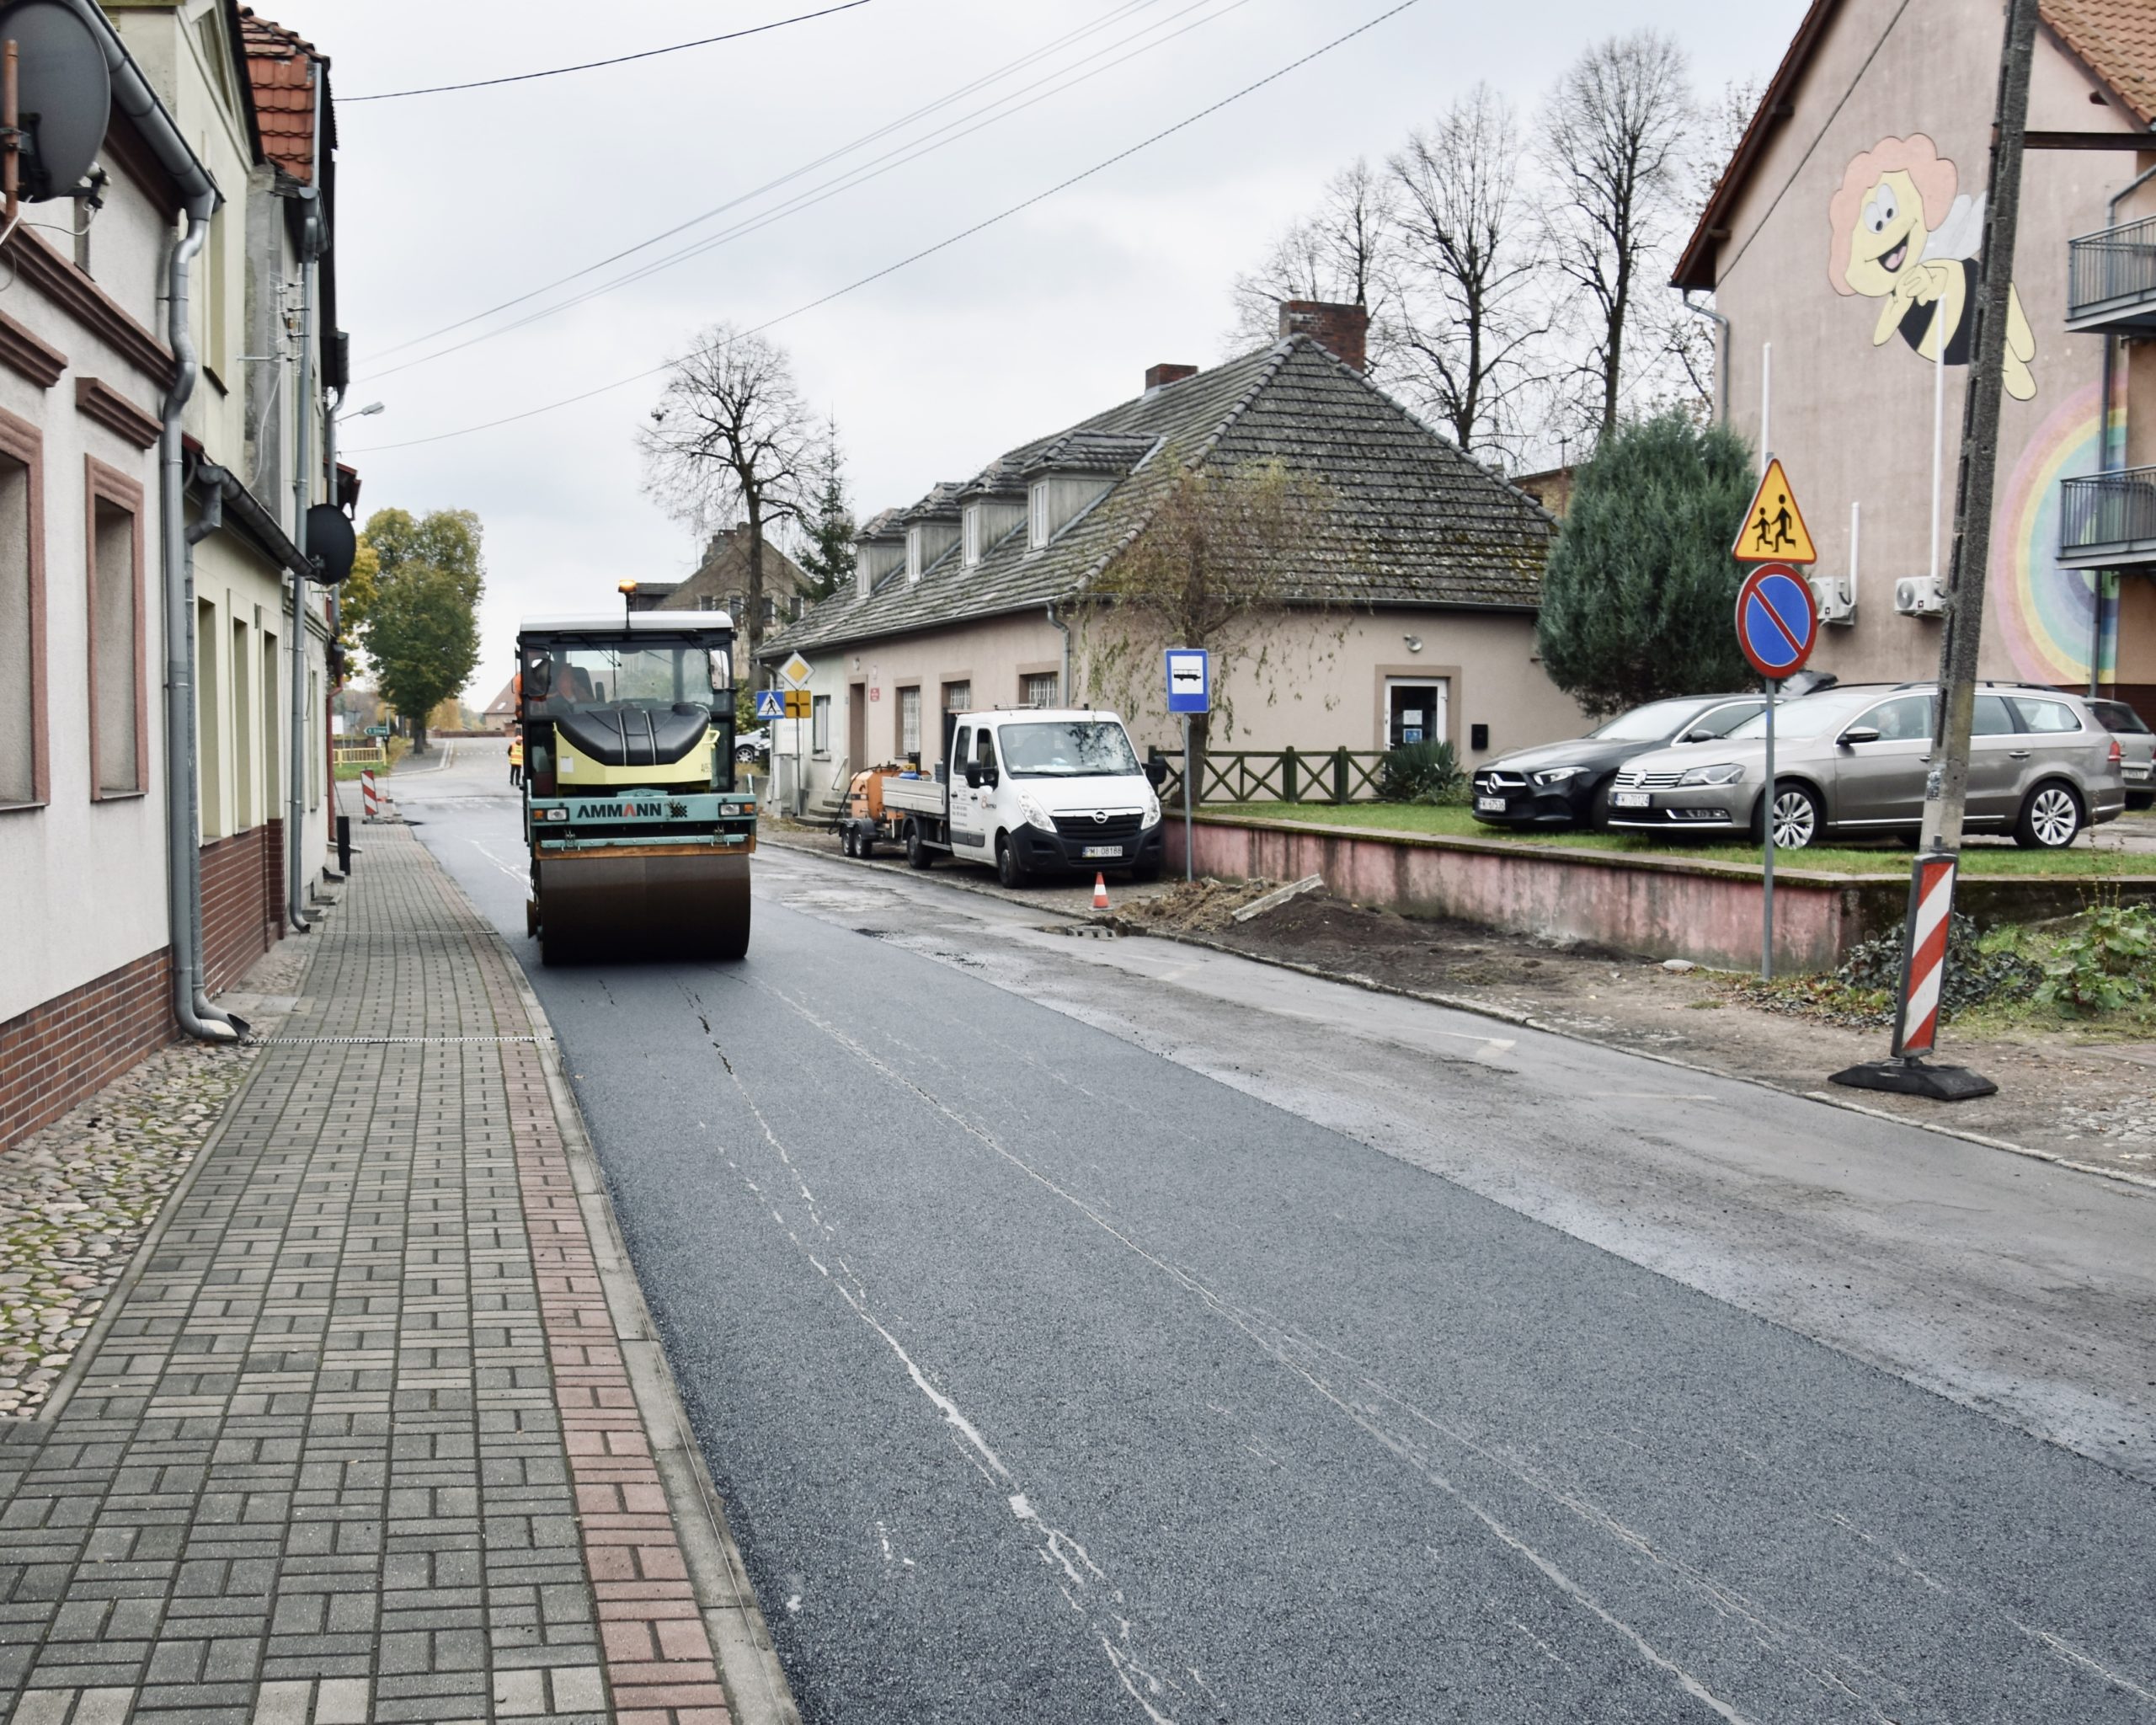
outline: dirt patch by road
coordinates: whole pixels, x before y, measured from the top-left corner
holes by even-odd
[[[1178,917],[1177,895],[1149,905],[1150,916],[1120,919],[1130,932],[1191,933],[1223,948],[1368,984],[1487,1007],[1575,1035],[1918,1120],[2007,1141],[2083,1163],[2156,1180],[2156,1044],[2109,1042],[2071,1033],[1957,1037],[1951,1028],[1942,1039],[1942,1058],[1972,1065],[2000,1084],[1998,1096],[1954,1105],[1831,1089],[1828,1073],[1886,1054],[1886,1032],[1844,1028],[1765,1008],[1742,997],[1738,977],[1705,969],[1671,970],[1658,963],[1596,948],[1535,941],[1458,921],[1407,918],[1319,896],[1302,897],[1239,924],[1203,900]]]

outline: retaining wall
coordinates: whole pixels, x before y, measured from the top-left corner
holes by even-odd
[[[1405,834],[1236,817],[1199,816],[1193,836],[1197,872],[1217,876],[1293,880],[1319,873],[1334,897],[1410,914],[1456,917],[1510,932],[1594,943],[1620,951],[1732,969],[1757,968],[1761,954],[1761,893],[1758,871],[1737,865],[1481,839]],[[1907,909],[1906,863],[1897,871],[1860,876],[1776,868],[1775,961],[1778,970],[1829,970],[1856,942],[1900,924]],[[2156,874],[2111,879],[1963,877],[1956,905],[1983,920],[2038,920],[2080,910],[2100,887],[2128,900],[2156,901]],[[1184,861],[1182,821],[1168,822],[1169,868],[1180,870]]]

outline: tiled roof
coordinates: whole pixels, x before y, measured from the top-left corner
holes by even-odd
[[[1307,337],[1298,336],[1130,400],[1071,429],[1009,451],[1000,462],[1021,469],[1045,451],[1075,441],[1093,460],[1112,447],[1126,453],[1120,478],[1038,552],[1022,524],[988,548],[971,569],[954,545],[910,584],[901,569],[886,576],[865,599],[851,585],[764,643],[766,654],[806,651],[1033,608],[1071,596],[1131,541],[1173,483],[1178,461],[1230,467],[1274,457],[1331,491],[1323,543],[1300,597],[1311,602],[1398,603],[1515,609],[1535,606],[1553,521],[1529,497],[1497,479]]]
[[[2071,50],[2129,106],[2143,124],[2156,124],[2156,7],[2148,0],[2042,0],[2041,15]]]
[[[242,6],[238,12],[262,147],[267,161],[303,183],[312,179],[314,147],[313,92],[310,83],[313,62],[328,63],[304,38]]]

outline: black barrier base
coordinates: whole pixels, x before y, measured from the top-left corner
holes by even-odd
[[[1829,1081],[1844,1087],[1924,1097],[1938,1101],[1967,1100],[1997,1093],[1997,1083],[1961,1066],[1933,1065],[1914,1058],[1864,1063],[1831,1075]]]

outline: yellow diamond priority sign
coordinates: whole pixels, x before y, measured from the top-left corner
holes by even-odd
[[[812,675],[813,667],[799,653],[795,652],[778,668],[777,676],[792,687],[798,688],[806,684]]]
[[[1736,561],[1756,563],[1772,562],[1809,566],[1817,561],[1817,553],[1789,483],[1779,459],[1769,459],[1732,552]]]

